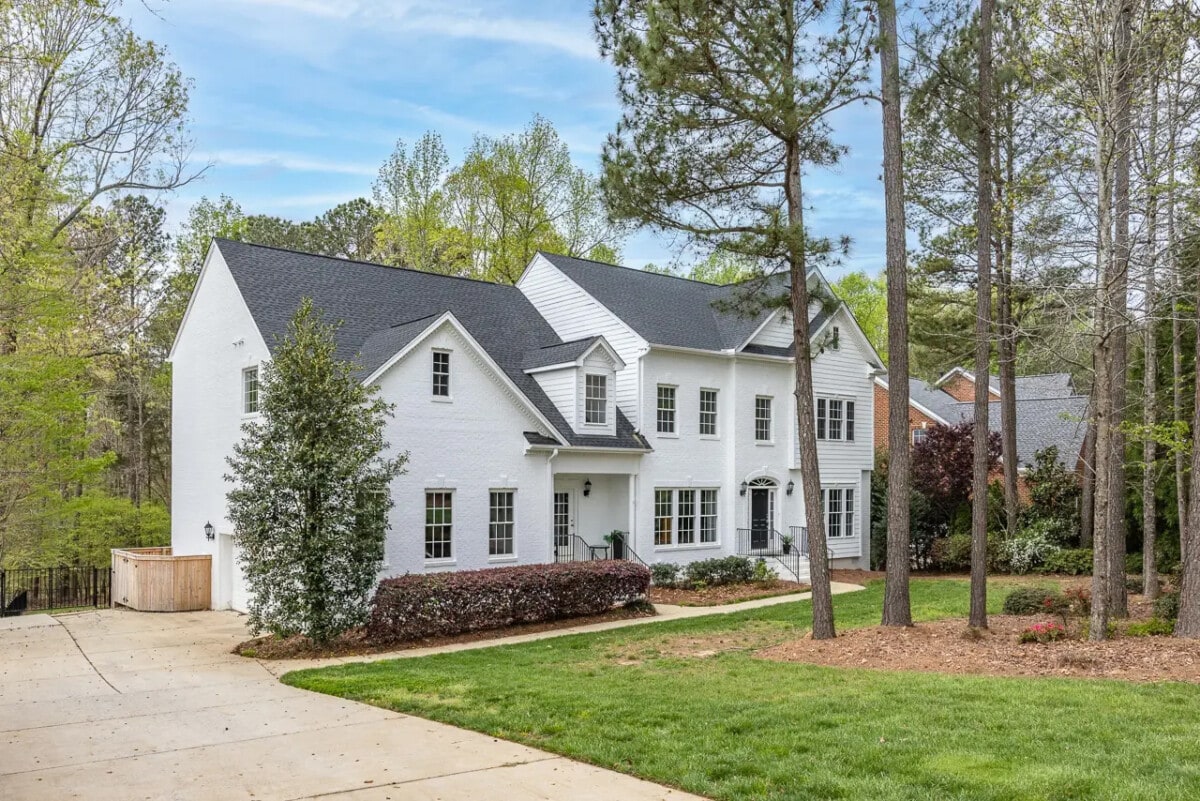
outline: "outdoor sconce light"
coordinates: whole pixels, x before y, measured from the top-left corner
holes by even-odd
[[[795,485],[794,486],[794,481],[790,480],[789,481],[786,486],[786,493],[789,497],[793,494]]]
[[[211,541],[215,539],[215,529],[211,522],[206,522],[204,528],[204,532],[207,540]]]
[[[590,495],[592,484],[589,478],[584,482],[583,489],[583,493],[585,497],[591,496]]]
[[[740,496],[746,496],[748,486],[747,482],[743,481],[740,486]]]

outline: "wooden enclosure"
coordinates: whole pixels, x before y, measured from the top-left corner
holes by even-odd
[[[173,555],[171,547],[112,550],[112,600],[114,605],[122,605],[138,611],[156,611],[169,612],[205,610],[211,607],[211,555]]]

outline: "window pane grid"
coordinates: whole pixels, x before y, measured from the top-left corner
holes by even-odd
[[[491,491],[490,496],[489,525],[489,556],[504,556],[513,555],[514,535],[513,491]]]
[[[553,528],[554,540],[556,548],[570,546],[570,498],[569,493],[563,492],[554,492]]]
[[[606,376],[600,375],[585,375],[585,423],[592,424],[606,424],[607,398]]]
[[[675,433],[676,413],[676,402],[675,387],[659,385],[657,389],[657,433]]]
[[[679,545],[694,544],[696,531],[695,504],[695,490],[680,490],[678,492],[677,512],[678,516],[677,524],[678,540]]]
[[[700,491],[700,542],[705,543],[711,543],[716,542],[717,492],[714,488]]]
[[[700,389],[699,433],[703,436],[717,436],[717,390]]]
[[[244,412],[247,414],[257,413],[260,409],[259,396],[259,367],[252,367],[243,371],[243,386]]]
[[[450,393],[450,356],[449,352],[433,351],[432,378],[432,394],[435,396],[448,397]]]
[[[854,489],[846,489],[844,492],[844,536],[849,537],[854,537]]]
[[[755,439],[758,441],[771,441],[771,398],[763,397],[757,397],[755,403]]]
[[[673,489],[655,488],[654,530],[656,546],[687,546],[699,544],[717,543],[717,489],[693,489],[689,488]]]
[[[855,405],[853,401],[829,398],[816,398],[816,437],[820,440],[854,441],[855,433]]]
[[[673,492],[669,490],[655,490],[655,523],[654,528],[656,545],[671,545],[673,529]]]
[[[452,492],[428,491],[426,495],[425,559],[452,559]]]
[[[830,400],[828,404],[829,413],[828,422],[828,438],[831,440],[838,440],[842,439],[842,409],[843,403],[839,400]]]

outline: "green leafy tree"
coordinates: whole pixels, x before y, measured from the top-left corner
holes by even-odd
[[[1058,447],[1051,446],[1035,453],[1033,466],[1025,474],[1031,502],[1026,514],[1029,521],[1048,521],[1047,526],[1059,545],[1077,544],[1079,533],[1079,512],[1080,486],[1078,475],[1060,463]]]
[[[787,275],[785,281],[751,280],[745,284],[745,301],[759,305],[785,305],[798,311],[794,316],[796,421],[811,558],[814,639],[835,636],[820,489],[807,310],[809,306],[808,273],[813,260],[831,252],[829,243],[811,235],[804,222],[803,176],[807,169],[835,163],[845,149],[834,142],[828,115],[863,98],[872,38],[865,14],[858,5],[755,1],[717,6],[697,0],[597,0],[593,14],[601,51],[617,68],[622,117],[602,152],[602,186],[613,217],[684,235],[696,244],[736,254],[759,267],[758,275],[766,280],[766,265]],[[786,299],[779,288],[789,286]]]
[[[279,636],[302,634],[322,643],[365,620],[370,593],[382,564],[392,479],[403,471],[407,454],[386,458],[385,425],[393,409],[377,396],[377,387],[364,385],[356,378],[353,364],[336,360],[335,326],[327,325],[309,300],[304,300],[263,372],[262,419],[243,426],[244,437],[230,458],[229,516],[237,532],[242,564],[250,592],[250,625],[256,632],[265,629]]]
[[[886,280],[882,274],[874,277],[862,271],[850,272],[831,284],[838,298],[846,303],[854,315],[867,338],[886,363],[888,350],[887,335],[887,293]]]

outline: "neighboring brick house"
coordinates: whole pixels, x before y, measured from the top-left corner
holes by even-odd
[[[1069,373],[1017,376],[1016,387],[1018,468],[1022,472],[1032,465],[1036,452],[1053,445],[1058,447],[1060,462],[1072,470],[1081,470],[1081,455],[1087,431],[1088,396],[1076,393]],[[910,401],[909,427],[911,442],[918,443],[924,430],[935,424],[952,425],[973,419],[975,375],[962,368],[955,368],[930,385],[918,379],[909,379]],[[884,374],[875,378],[875,446],[877,452],[886,449],[889,429],[887,416],[888,376]],[[999,381],[992,375],[989,382],[989,429],[999,432],[1001,420]]]

